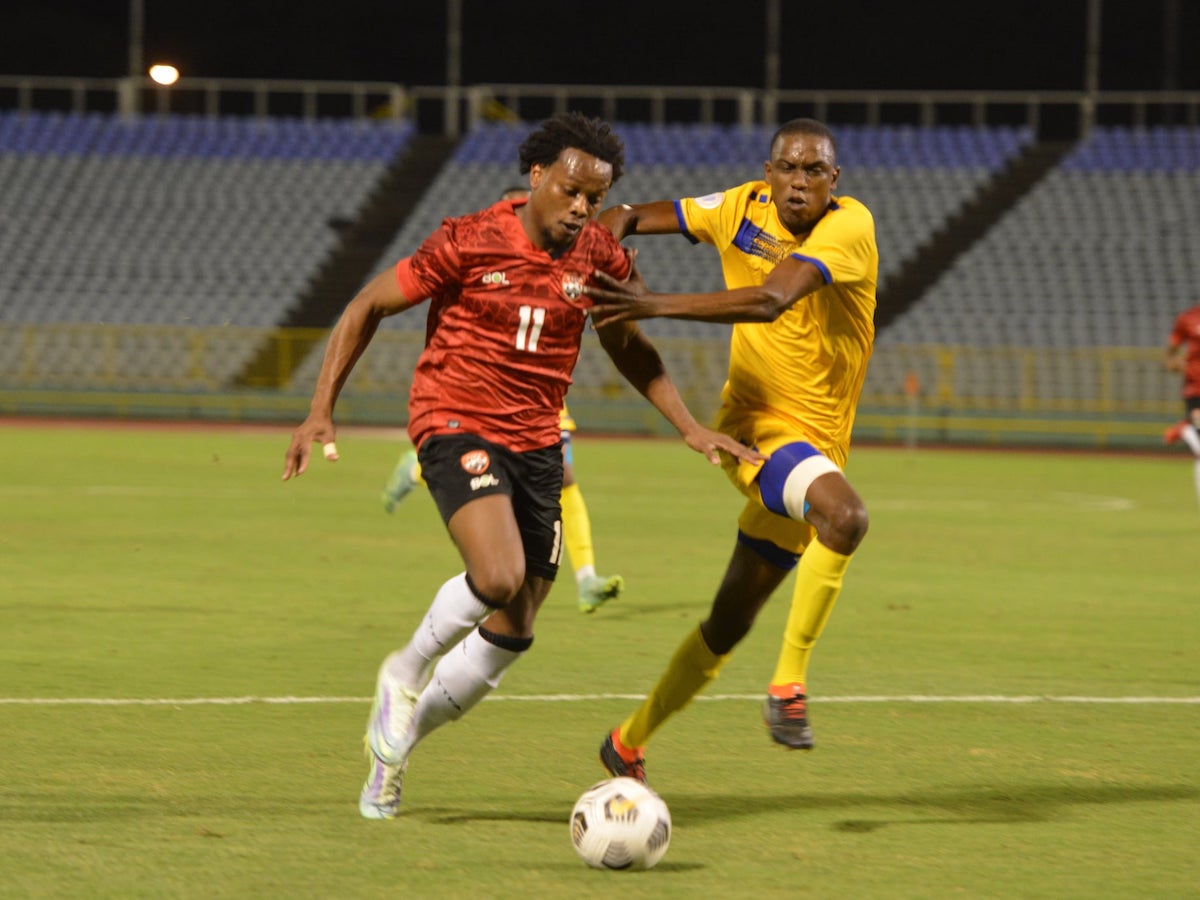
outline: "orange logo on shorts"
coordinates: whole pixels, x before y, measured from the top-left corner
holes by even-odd
[[[477,475],[487,471],[490,466],[490,459],[488,453],[483,450],[473,450],[466,453],[461,457],[460,462],[464,470],[470,474]]]

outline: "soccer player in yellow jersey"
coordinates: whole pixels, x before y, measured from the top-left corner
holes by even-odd
[[[786,122],[773,137],[763,179],[702,197],[609,208],[599,218],[618,235],[681,233],[692,241],[712,244],[720,253],[727,291],[695,294],[651,293],[636,271],[626,283],[605,279],[602,289],[591,289],[594,323],[662,316],[734,324],[729,369],[716,428],[769,457],[761,466],[725,457],[726,474],[746,496],[733,553],[707,618],[686,636],[645,702],[603,741],[600,760],[611,773],[645,780],[644,746],[654,732],[714,679],[767,600],[799,561],[794,591],[779,656],[762,711],[772,739],[792,749],[811,749],[814,737],[808,721],[806,684],[809,657],[841,590],[845,570],[868,529],[867,508],[844,475],[855,412],[873,344],[878,258],[873,218],[862,202],[834,194],[839,175],[834,136],[824,124],[807,118]]]
[[[619,575],[602,576],[596,573],[590,516],[581,491],[575,479],[573,465],[572,435],[576,429],[576,424],[565,404],[560,413],[560,428],[563,445],[563,480],[560,501],[564,544],[575,575],[578,594],[578,609],[584,613],[592,613],[607,601],[616,599],[623,590],[625,580]],[[417,485],[424,484],[416,451],[410,448],[401,455],[381,494],[381,500],[386,511],[390,513]],[[499,200],[510,200],[528,197],[530,192],[526,186],[510,186],[501,193]]]

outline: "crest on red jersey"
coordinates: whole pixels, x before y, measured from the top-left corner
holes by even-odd
[[[486,450],[476,449],[463,454],[460,460],[460,463],[463,469],[470,474],[477,475],[486,472],[490,466],[490,458]]]
[[[584,290],[585,280],[584,276],[576,272],[572,272],[568,271],[563,273],[562,282],[562,290],[567,299],[573,301],[578,300],[582,295]]]

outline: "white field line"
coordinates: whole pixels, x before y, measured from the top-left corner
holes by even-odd
[[[1200,705],[1200,697],[1122,696],[990,695],[849,695],[814,698],[820,703],[910,703],[933,704],[955,703],[978,704],[1024,704],[1047,703],[1086,704],[1177,705]],[[0,705],[45,706],[176,706],[223,705],[370,704],[371,697],[318,696],[314,697],[280,696],[275,697],[244,696],[240,697],[154,698],[34,698],[0,697]],[[597,693],[592,694],[493,695],[485,699],[492,702],[590,702],[607,700],[642,701],[646,695],[637,694]],[[762,694],[717,694],[697,696],[696,700],[711,702],[744,701],[761,701]]]

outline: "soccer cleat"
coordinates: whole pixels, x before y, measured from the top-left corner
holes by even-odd
[[[803,684],[794,683],[785,685],[770,685],[763,709],[764,720],[774,741],[791,749],[811,749],[814,745],[813,733],[807,719],[806,696]]]
[[[418,458],[415,450],[410,449],[403,454],[394,469],[381,495],[381,501],[386,512],[392,513],[397,505],[414,489],[418,482]]]
[[[378,676],[376,693],[369,720],[366,738],[369,748],[382,763],[391,766],[403,765],[410,749],[406,738],[418,698],[417,694],[399,684],[387,671],[385,663]]]
[[[640,748],[631,750],[620,745],[618,734],[619,729],[614,729],[605,739],[600,748],[600,760],[605,769],[614,777],[629,777],[646,784],[645,762],[644,751]]]
[[[584,579],[579,586],[578,609],[584,613],[592,613],[603,604],[610,600],[615,600],[620,594],[624,586],[623,578],[618,575],[607,577],[593,575]]]
[[[359,800],[360,813],[364,818],[377,820],[392,819],[398,816],[404,775],[407,767],[407,761],[399,765],[389,765],[381,761],[374,753],[367,743],[366,752],[371,767],[361,792]]]
[[[1164,442],[1169,445],[1176,443],[1181,439],[1183,430],[1186,426],[1187,422],[1180,422],[1175,425],[1167,429],[1164,434]]]

